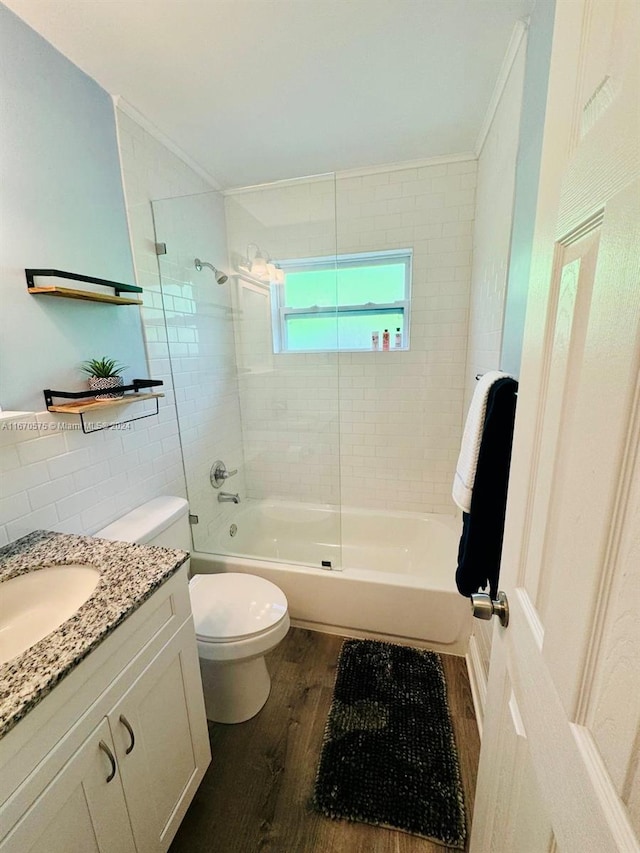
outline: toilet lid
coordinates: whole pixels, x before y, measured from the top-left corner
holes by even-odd
[[[189,584],[190,597],[197,638],[202,642],[212,642],[244,638],[261,633],[278,623],[286,614],[288,604],[284,593],[274,584],[262,578],[242,573],[224,573],[211,575],[194,575]]]

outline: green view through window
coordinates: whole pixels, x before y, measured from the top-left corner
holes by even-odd
[[[390,348],[408,348],[410,279],[411,275],[411,249],[394,251],[279,262],[285,273],[284,285],[274,285],[277,310],[274,314],[274,348],[276,352],[341,351],[373,350],[372,336],[378,335],[378,349],[383,350],[383,330],[389,330]]]

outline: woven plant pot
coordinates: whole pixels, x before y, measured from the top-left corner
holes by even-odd
[[[108,389],[115,389],[124,385],[122,376],[112,376],[103,378],[93,377],[89,377],[89,387],[91,391],[98,392],[104,392]],[[111,391],[108,393],[95,393],[95,400],[108,400],[121,399],[124,395],[124,391]]]

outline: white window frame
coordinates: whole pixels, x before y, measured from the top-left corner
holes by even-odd
[[[393,337],[396,331],[390,329],[391,341],[390,350],[407,351],[410,347],[409,337],[412,270],[412,248],[362,253],[355,253],[324,257],[290,259],[278,262],[285,273],[351,267],[386,265],[395,262],[403,263],[405,267],[404,299],[388,303],[376,303],[372,302],[350,305],[331,305],[323,306],[315,305],[299,308],[288,307],[284,303],[285,284],[272,284],[272,319],[274,346],[274,352],[279,353],[302,354],[306,352],[366,352],[374,350],[362,349],[334,348],[307,350],[289,350],[287,343],[287,318],[294,315],[310,316],[314,314],[336,316],[353,312],[375,315],[382,311],[401,310],[403,314],[404,324],[403,346],[395,349]],[[380,332],[379,350],[382,350],[382,328]]]

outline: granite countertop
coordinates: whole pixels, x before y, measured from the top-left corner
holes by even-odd
[[[95,591],[70,619],[26,651],[0,666],[0,739],[53,689],[55,685],[79,663],[134,611],[189,558],[185,551],[105,540],[88,536],[80,536],[39,530],[0,549],[0,596],[2,582],[26,573],[38,567],[79,563],[90,564],[100,571],[101,576]]]

